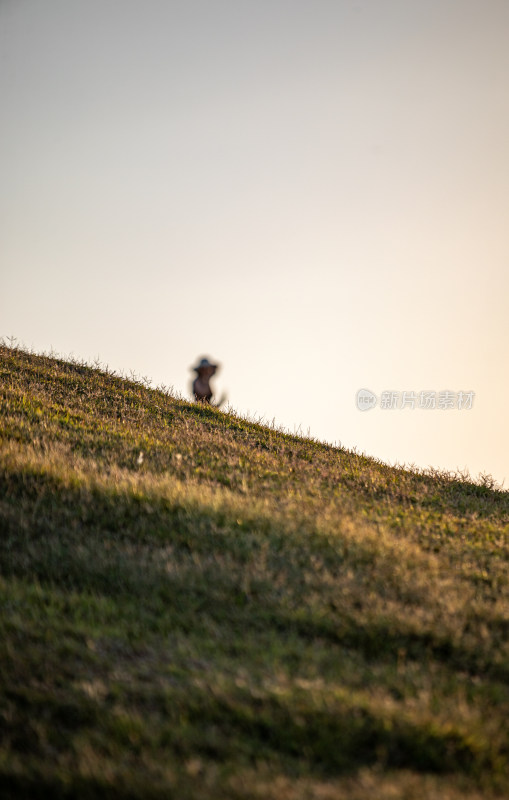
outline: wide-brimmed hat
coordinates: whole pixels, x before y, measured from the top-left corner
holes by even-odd
[[[208,368],[212,368],[217,369],[219,365],[218,364],[214,364],[209,361],[208,358],[202,358],[199,363],[195,366],[191,368],[193,370],[197,372],[198,372],[202,369]]]

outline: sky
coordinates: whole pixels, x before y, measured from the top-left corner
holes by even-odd
[[[204,355],[222,364],[214,386],[237,412],[393,463],[489,474],[509,489],[508,377],[507,372],[509,269],[509,2],[503,0],[111,0],[0,0],[0,336],[11,336],[33,350],[100,362],[122,373],[134,373],[189,397],[193,365]],[[356,398],[362,388],[376,395],[376,407],[360,411]],[[451,400],[452,408],[422,408],[422,391],[431,392],[437,406]],[[464,400],[473,391],[472,408]]]

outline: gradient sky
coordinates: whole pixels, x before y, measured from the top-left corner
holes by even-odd
[[[509,2],[501,0],[119,0],[0,0],[0,336],[12,336],[38,351],[53,350],[147,376],[189,396],[190,366],[204,354],[222,363],[216,382],[236,410],[396,463],[490,473],[509,489],[507,405],[509,398],[507,371],[509,271]],[[357,410],[354,397],[359,388],[381,391],[475,391],[472,410]]]

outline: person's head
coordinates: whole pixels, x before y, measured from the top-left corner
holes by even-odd
[[[207,379],[211,378],[214,375],[218,368],[218,365],[211,363],[207,358],[202,358],[198,364],[193,368],[199,377]]]

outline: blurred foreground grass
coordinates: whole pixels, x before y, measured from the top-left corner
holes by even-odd
[[[2,346],[0,350],[0,595],[1,609],[0,690],[0,796],[79,798],[362,798],[462,798],[509,797],[509,493],[495,490],[488,479],[476,483],[446,474],[395,469],[357,454],[283,433],[210,408],[203,408],[100,371]]]

